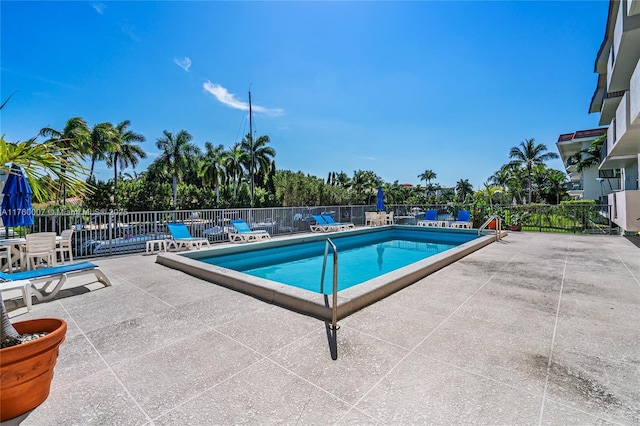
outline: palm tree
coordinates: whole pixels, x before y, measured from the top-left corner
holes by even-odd
[[[473,192],[473,187],[468,180],[469,179],[460,179],[456,184],[455,188],[456,192],[459,197],[460,201],[464,202],[467,194],[472,194]]]
[[[119,165],[122,169],[131,166],[135,168],[140,159],[148,157],[143,149],[134,142],[141,142],[145,141],[145,137],[128,129],[130,122],[129,120],[124,120],[116,126],[113,130],[111,141],[110,150],[107,155],[107,165],[114,168],[114,205],[117,205],[118,168]]]
[[[104,122],[95,125],[91,130],[89,142],[89,148],[91,152],[91,164],[89,176],[89,180],[93,179],[94,168],[96,161],[106,161],[108,158],[108,154],[112,146],[112,141],[115,135],[115,131],[112,124],[108,122]]]
[[[556,204],[559,204],[561,199],[567,192],[567,182],[568,184],[567,175],[560,170],[550,169],[547,175],[546,190],[551,197],[555,196],[556,200]]]
[[[219,206],[219,187],[225,177],[223,164],[224,165],[226,158],[225,148],[222,144],[215,146],[210,142],[205,142],[205,151],[203,160],[200,166],[200,174],[203,180],[203,184],[213,186],[216,194],[216,206]]]
[[[427,198],[432,188],[430,184],[432,180],[436,178],[437,177],[436,173],[429,169],[426,169],[422,174],[418,175],[418,177],[421,181],[423,180],[425,181],[426,191]]]
[[[597,166],[600,164],[600,154],[601,150],[607,139],[607,135],[605,134],[593,140],[588,148],[580,151],[573,157],[577,160],[577,171],[580,173],[589,168]]]
[[[519,147],[513,147],[509,153],[509,157],[514,159],[510,164],[521,166],[524,166],[527,171],[528,183],[528,200],[531,204],[532,196],[532,170],[535,165],[544,164],[544,162],[551,159],[558,158],[558,154],[551,152],[546,152],[547,148],[545,144],[536,144],[534,138],[530,138],[520,143]]]
[[[84,159],[84,156],[89,153],[89,149],[90,132],[86,121],[80,117],[73,117],[66,122],[64,127],[61,131],[48,127],[42,128],[40,132],[41,136],[48,138],[46,142],[51,143],[56,149],[60,157],[65,160],[71,156],[75,156]],[[66,203],[66,190],[67,188],[65,184],[61,185],[63,203]]]
[[[162,137],[157,139],[156,147],[164,152],[158,158],[159,163],[164,164],[166,168],[170,171],[172,176],[173,202],[174,208],[177,208],[177,190],[178,182],[184,172],[190,168],[193,164],[196,156],[201,154],[199,148],[193,143],[191,143],[192,137],[186,130],[181,130],[175,135],[165,129]]]
[[[235,202],[237,195],[238,180],[242,178],[244,170],[243,165],[249,161],[247,152],[242,147],[240,143],[236,143],[226,155],[225,166],[227,176],[232,178],[233,186],[233,199]]]
[[[59,155],[59,147],[51,141],[43,143],[36,143],[34,138],[21,142],[14,143],[8,142],[1,135],[0,140],[0,171],[6,174],[11,173],[11,165],[14,164],[21,167],[24,171],[35,195],[46,192],[46,188],[41,187],[41,183],[49,181],[39,178],[50,174],[65,186],[74,187],[81,193],[89,189],[84,181],[85,169],[81,164],[81,158],[78,154],[67,153],[64,158]],[[19,335],[12,325],[8,317],[2,297],[0,297],[1,336],[5,339],[16,339]],[[5,105],[6,101],[0,108]]]
[[[265,135],[258,137],[254,142],[251,134],[247,134],[241,143],[242,148],[248,153],[248,164],[245,164],[245,169],[249,171],[250,176],[251,198],[251,203],[253,207],[255,185],[255,177],[258,170],[265,172],[269,170],[276,154],[275,150],[267,145],[270,141],[269,136]]]
[[[382,184],[382,180],[372,171],[367,171],[360,170],[354,171],[354,175],[351,181],[351,188],[354,192],[358,202],[362,202],[363,200],[367,203],[371,203],[371,198],[376,192],[377,187]]]

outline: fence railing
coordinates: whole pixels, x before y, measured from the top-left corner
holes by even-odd
[[[193,237],[206,238],[212,243],[228,242],[232,230],[230,220],[240,218],[245,220],[252,229],[264,229],[273,236],[297,233],[310,232],[310,225],[315,224],[312,214],[329,213],[339,222],[350,222],[358,226],[365,226],[365,212],[376,211],[375,205],[331,206],[221,209],[135,212],[119,211],[36,214],[34,226],[28,232],[55,232],[59,235],[63,229],[75,229],[72,245],[75,258],[106,256],[146,251],[146,241],[171,237],[165,224],[173,222],[185,222]],[[499,215],[506,227],[517,224],[525,231],[579,233],[613,233],[608,207],[604,206],[604,213],[600,211],[602,206],[540,206],[536,205],[522,206],[507,205],[478,208],[469,208],[472,212],[472,219],[477,229],[491,213]],[[388,205],[386,211],[394,211],[395,221],[399,224],[413,224],[424,218],[424,213],[428,208],[437,210],[439,220],[455,220],[459,206],[449,205],[405,205]]]

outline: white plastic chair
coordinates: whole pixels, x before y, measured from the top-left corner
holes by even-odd
[[[28,234],[26,238],[24,257],[28,270],[36,269],[44,261],[48,267],[54,266],[56,263],[56,233],[52,232],[44,232],[40,233]]]
[[[65,253],[68,253],[69,258],[69,262],[73,262],[73,258],[71,242],[74,230],[73,228],[71,229],[63,230],[61,233],[61,239],[57,240],[56,253],[56,258],[59,253],[61,263],[65,264]]]

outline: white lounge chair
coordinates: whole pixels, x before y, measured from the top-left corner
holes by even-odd
[[[267,231],[259,230],[253,231],[244,220],[240,219],[235,219],[230,221],[236,231],[229,233],[229,237],[231,242],[244,242],[259,241],[267,239],[272,239],[270,235]]]
[[[449,227],[456,228],[466,228],[470,229],[472,228],[472,224],[470,220],[470,215],[471,215],[470,211],[466,210],[458,210],[457,220],[451,223]]]
[[[192,237],[187,227],[184,223],[168,223],[167,226],[173,238],[173,239],[169,241],[169,248],[172,249],[178,250],[182,248],[188,249],[195,248],[200,249],[204,246],[210,247],[209,239]]]
[[[327,214],[322,214],[320,215],[329,225],[341,227],[341,229],[354,229],[356,228],[354,224],[350,222],[336,222],[333,218],[333,217]]]
[[[4,281],[0,287],[2,290],[21,287],[27,288],[21,281],[30,281],[30,292],[40,301],[47,301],[54,298],[65,283],[68,278],[88,274],[92,274],[96,277],[96,281],[100,282],[106,286],[111,286],[111,283],[104,273],[100,270],[98,266],[85,260],[84,262],[74,263],[63,265],[13,273],[4,273],[0,272],[0,279]],[[30,304],[30,296],[28,294],[29,301],[25,300],[28,307]],[[41,287],[37,285],[44,283]]]

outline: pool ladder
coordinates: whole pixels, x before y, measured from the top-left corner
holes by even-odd
[[[482,235],[481,234],[481,231],[487,228],[487,227],[491,222],[495,220],[496,222],[496,227],[495,231],[496,235],[496,241],[499,241],[501,238],[501,230],[502,221],[500,217],[495,215],[491,215],[481,226],[478,230],[478,236]]]
[[[329,248],[331,246],[333,253],[333,281],[332,304],[332,321],[331,325],[334,332],[337,330],[337,298],[338,288],[337,290],[338,282],[338,253],[337,249],[335,245],[330,238],[327,238],[325,246],[323,266],[322,270],[320,288],[320,292],[324,295],[324,281]]]

